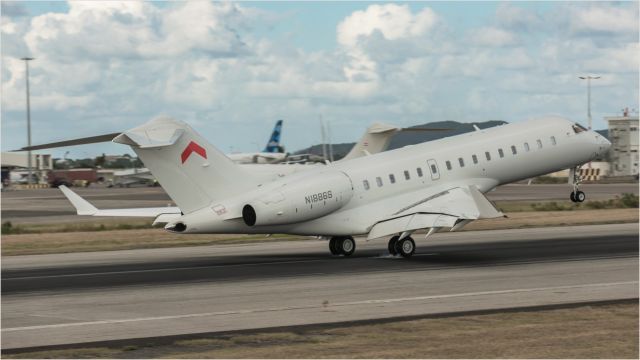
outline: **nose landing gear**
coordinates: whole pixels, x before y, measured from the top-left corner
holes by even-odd
[[[586,197],[585,193],[579,190],[579,187],[582,181],[582,178],[580,174],[580,170],[581,166],[578,166],[571,169],[569,175],[569,184],[573,186],[573,191],[571,192],[569,197],[572,202],[577,203],[585,201]]]

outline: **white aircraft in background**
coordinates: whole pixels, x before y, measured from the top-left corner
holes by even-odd
[[[278,120],[267,143],[267,144],[262,152],[252,153],[238,153],[226,154],[234,162],[242,164],[273,163],[283,161],[287,155],[284,150],[284,147],[280,145],[280,140],[282,129],[283,120]]]
[[[483,194],[500,185],[569,168],[574,175],[581,165],[606,152],[611,144],[600,135],[564,118],[549,117],[500,126],[330,164],[297,173],[278,179],[248,172],[208,143],[185,123],[168,118],[158,118],[116,136],[114,142],[129,145],[156,177],[178,207],[99,210],[64,186],[60,188],[81,215],[108,216],[156,216],[155,223],[166,223],[165,230],[176,233],[268,234],[277,233],[320,236],[330,239],[329,248],[332,254],[351,255],[355,249],[354,235],[365,235],[367,240],[391,236],[388,245],[390,253],[409,257],[415,252],[415,243],[410,234],[417,230],[429,229],[426,237],[445,227],[455,232],[473,220],[503,216]],[[570,199],[580,202],[585,200],[585,194],[579,190],[579,178],[572,176],[569,181],[573,188]]]

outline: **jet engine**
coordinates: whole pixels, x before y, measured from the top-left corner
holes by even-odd
[[[278,225],[301,222],[315,219],[336,211],[349,202],[353,194],[353,187],[350,178],[342,172],[335,171],[322,173],[313,177],[309,177],[307,181],[297,181],[292,184],[286,184],[279,188],[271,190],[270,192],[245,205],[242,210],[242,217],[247,226]]]

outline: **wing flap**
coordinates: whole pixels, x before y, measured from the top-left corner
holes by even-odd
[[[457,217],[449,215],[443,214],[416,213],[414,214],[408,215],[380,222],[374,225],[367,237],[368,240],[406,231],[410,231],[427,228],[442,227],[453,227],[458,219]]]
[[[376,223],[369,232],[367,240],[402,232],[428,228],[448,227],[455,231],[473,220],[487,218],[495,218],[504,216],[478,189],[474,184],[466,187],[456,187],[440,192],[418,201],[397,211],[391,216]]]

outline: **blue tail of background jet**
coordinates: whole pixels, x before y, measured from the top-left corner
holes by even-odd
[[[270,138],[263,152],[272,153],[283,153],[285,148],[280,145],[280,139],[282,127],[283,120],[278,120],[274,128]]]

